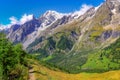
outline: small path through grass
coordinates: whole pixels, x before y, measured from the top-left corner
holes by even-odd
[[[35,77],[34,69],[32,68],[30,69],[29,70],[29,80],[36,80]]]
[[[32,60],[33,63],[31,65],[32,67],[29,71],[29,80],[120,80],[120,70],[111,71],[103,73],[85,73],[85,72],[77,74],[70,74],[57,70],[59,71],[52,70],[42,65],[37,61],[36,60]]]

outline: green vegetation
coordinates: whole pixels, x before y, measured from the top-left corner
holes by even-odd
[[[13,47],[13,44],[7,40],[5,34],[1,33],[0,34],[0,80],[26,80],[28,77],[28,70],[27,65],[28,67],[27,58],[27,54],[26,52],[22,50],[22,48],[21,44],[15,45]]]
[[[65,36],[61,36],[60,40],[58,41],[57,48],[61,49],[62,50],[66,50],[68,47],[69,51],[71,49],[73,45],[72,41],[68,40]]]
[[[50,68],[55,69],[57,68],[65,72],[71,73],[88,72],[103,72],[111,70],[115,70],[120,69],[120,42],[119,44],[120,40],[119,38],[114,44],[112,44],[104,49],[88,50],[89,51],[85,50],[84,50],[76,52],[71,52],[68,54],[62,54],[65,52],[57,52],[51,55],[44,58],[37,57],[42,61],[42,65],[44,62],[44,65]],[[62,39],[64,43],[64,38],[62,38]],[[63,44],[62,45],[63,47]]]
[[[54,69],[54,70],[50,68],[49,69],[47,65],[46,68],[44,64],[43,66],[43,64],[38,62],[39,61],[33,60],[31,60],[32,65],[34,70],[34,73],[33,73],[35,77],[35,80],[62,80],[60,79],[65,80],[119,80],[120,78],[119,73],[120,75],[120,70],[111,71],[103,73],[87,73],[83,72],[76,74],[69,74],[61,71],[57,69]]]
[[[53,37],[49,37],[46,42],[46,46],[45,44],[44,49],[46,49],[53,50],[55,47],[56,42],[53,40]]]
[[[33,53],[37,53],[40,55],[37,57],[41,58],[45,58],[54,53],[64,53],[65,54],[69,52],[72,48],[74,44],[74,40],[73,40],[69,37],[72,37],[69,35],[73,33],[69,32],[71,33],[65,33],[62,32],[54,34],[54,36],[50,36],[42,42],[39,44],[43,44],[41,46],[41,48],[39,48],[36,50],[30,49],[32,46],[31,45],[28,47],[30,50],[29,52]],[[32,44],[34,44],[33,42]]]
[[[106,71],[120,69],[120,42],[119,44],[120,40],[120,37],[117,41],[104,49],[100,50],[94,52],[94,54],[90,54],[88,58],[89,58],[87,62],[85,62],[87,63],[83,65],[82,68],[83,69],[91,71],[95,71],[95,69],[98,70],[102,71]]]
[[[86,63],[83,65],[81,69],[84,71],[91,72],[103,72],[111,70],[119,69],[119,65],[120,66],[118,63],[111,62],[109,58],[108,58],[104,55],[102,55],[101,51],[99,51],[93,54],[90,54],[88,59]]]
[[[102,55],[105,55],[108,59],[109,57],[110,61],[112,61],[112,62],[120,64],[120,37],[117,41],[110,46],[104,49],[104,52],[103,50]]]

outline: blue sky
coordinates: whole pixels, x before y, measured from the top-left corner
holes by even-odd
[[[19,19],[25,14],[33,14],[37,17],[38,17],[44,13],[45,11],[49,10],[53,10],[63,13],[67,13],[75,11],[80,9],[81,5],[84,4],[90,5],[97,6],[105,0],[1,0],[0,3],[0,24],[9,24],[10,22],[9,18],[12,16],[14,16],[18,18]]]

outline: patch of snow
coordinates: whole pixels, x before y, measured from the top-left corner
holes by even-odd
[[[56,12],[57,11],[48,10],[43,16],[47,18],[48,20],[52,15],[55,19],[59,19],[62,18],[64,14]]]
[[[101,6],[104,4],[102,2],[101,4],[96,7],[95,6],[95,11],[97,11],[100,7]]]
[[[115,14],[116,14],[116,9],[111,10],[112,13]]]

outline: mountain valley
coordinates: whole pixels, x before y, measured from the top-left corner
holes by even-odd
[[[30,19],[30,20],[24,23],[13,24],[10,28],[5,29],[1,27],[0,30],[1,31],[5,32],[7,37],[14,45],[20,43],[23,45],[23,49],[28,53],[34,57],[38,65],[36,65],[32,64],[34,70],[39,65],[40,67],[44,67],[47,72],[45,74],[41,72],[39,76],[43,78],[43,80],[59,80],[59,74],[66,75],[67,77],[61,76],[60,77],[66,78],[63,80],[65,80],[69,77],[68,76],[72,76],[74,75],[79,77],[74,78],[76,79],[70,77],[70,79],[68,80],[79,80],[80,77],[83,80],[106,80],[106,77],[100,78],[100,77],[109,75],[116,73],[114,72],[112,73],[113,70],[119,70],[115,72],[119,74],[120,66],[120,1],[118,0],[105,0],[100,6],[96,7],[91,6],[91,7],[84,11],[78,11],[70,13],[61,13],[54,11],[50,10],[46,11],[43,15],[38,18],[35,18],[33,14]],[[47,76],[47,78],[42,75],[46,76],[49,71],[50,71],[58,76],[52,79],[51,76],[53,77],[54,75]],[[109,76],[109,80],[119,80],[120,78],[119,76],[113,78],[113,79]],[[89,75],[92,74],[92,77]],[[108,72],[106,71],[110,71],[110,73]],[[95,76],[99,76],[98,78]],[[30,63],[34,63],[34,60],[33,62]],[[105,72],[107,73],[102,73]],[[83,77],[86,76],[88,77]]]

